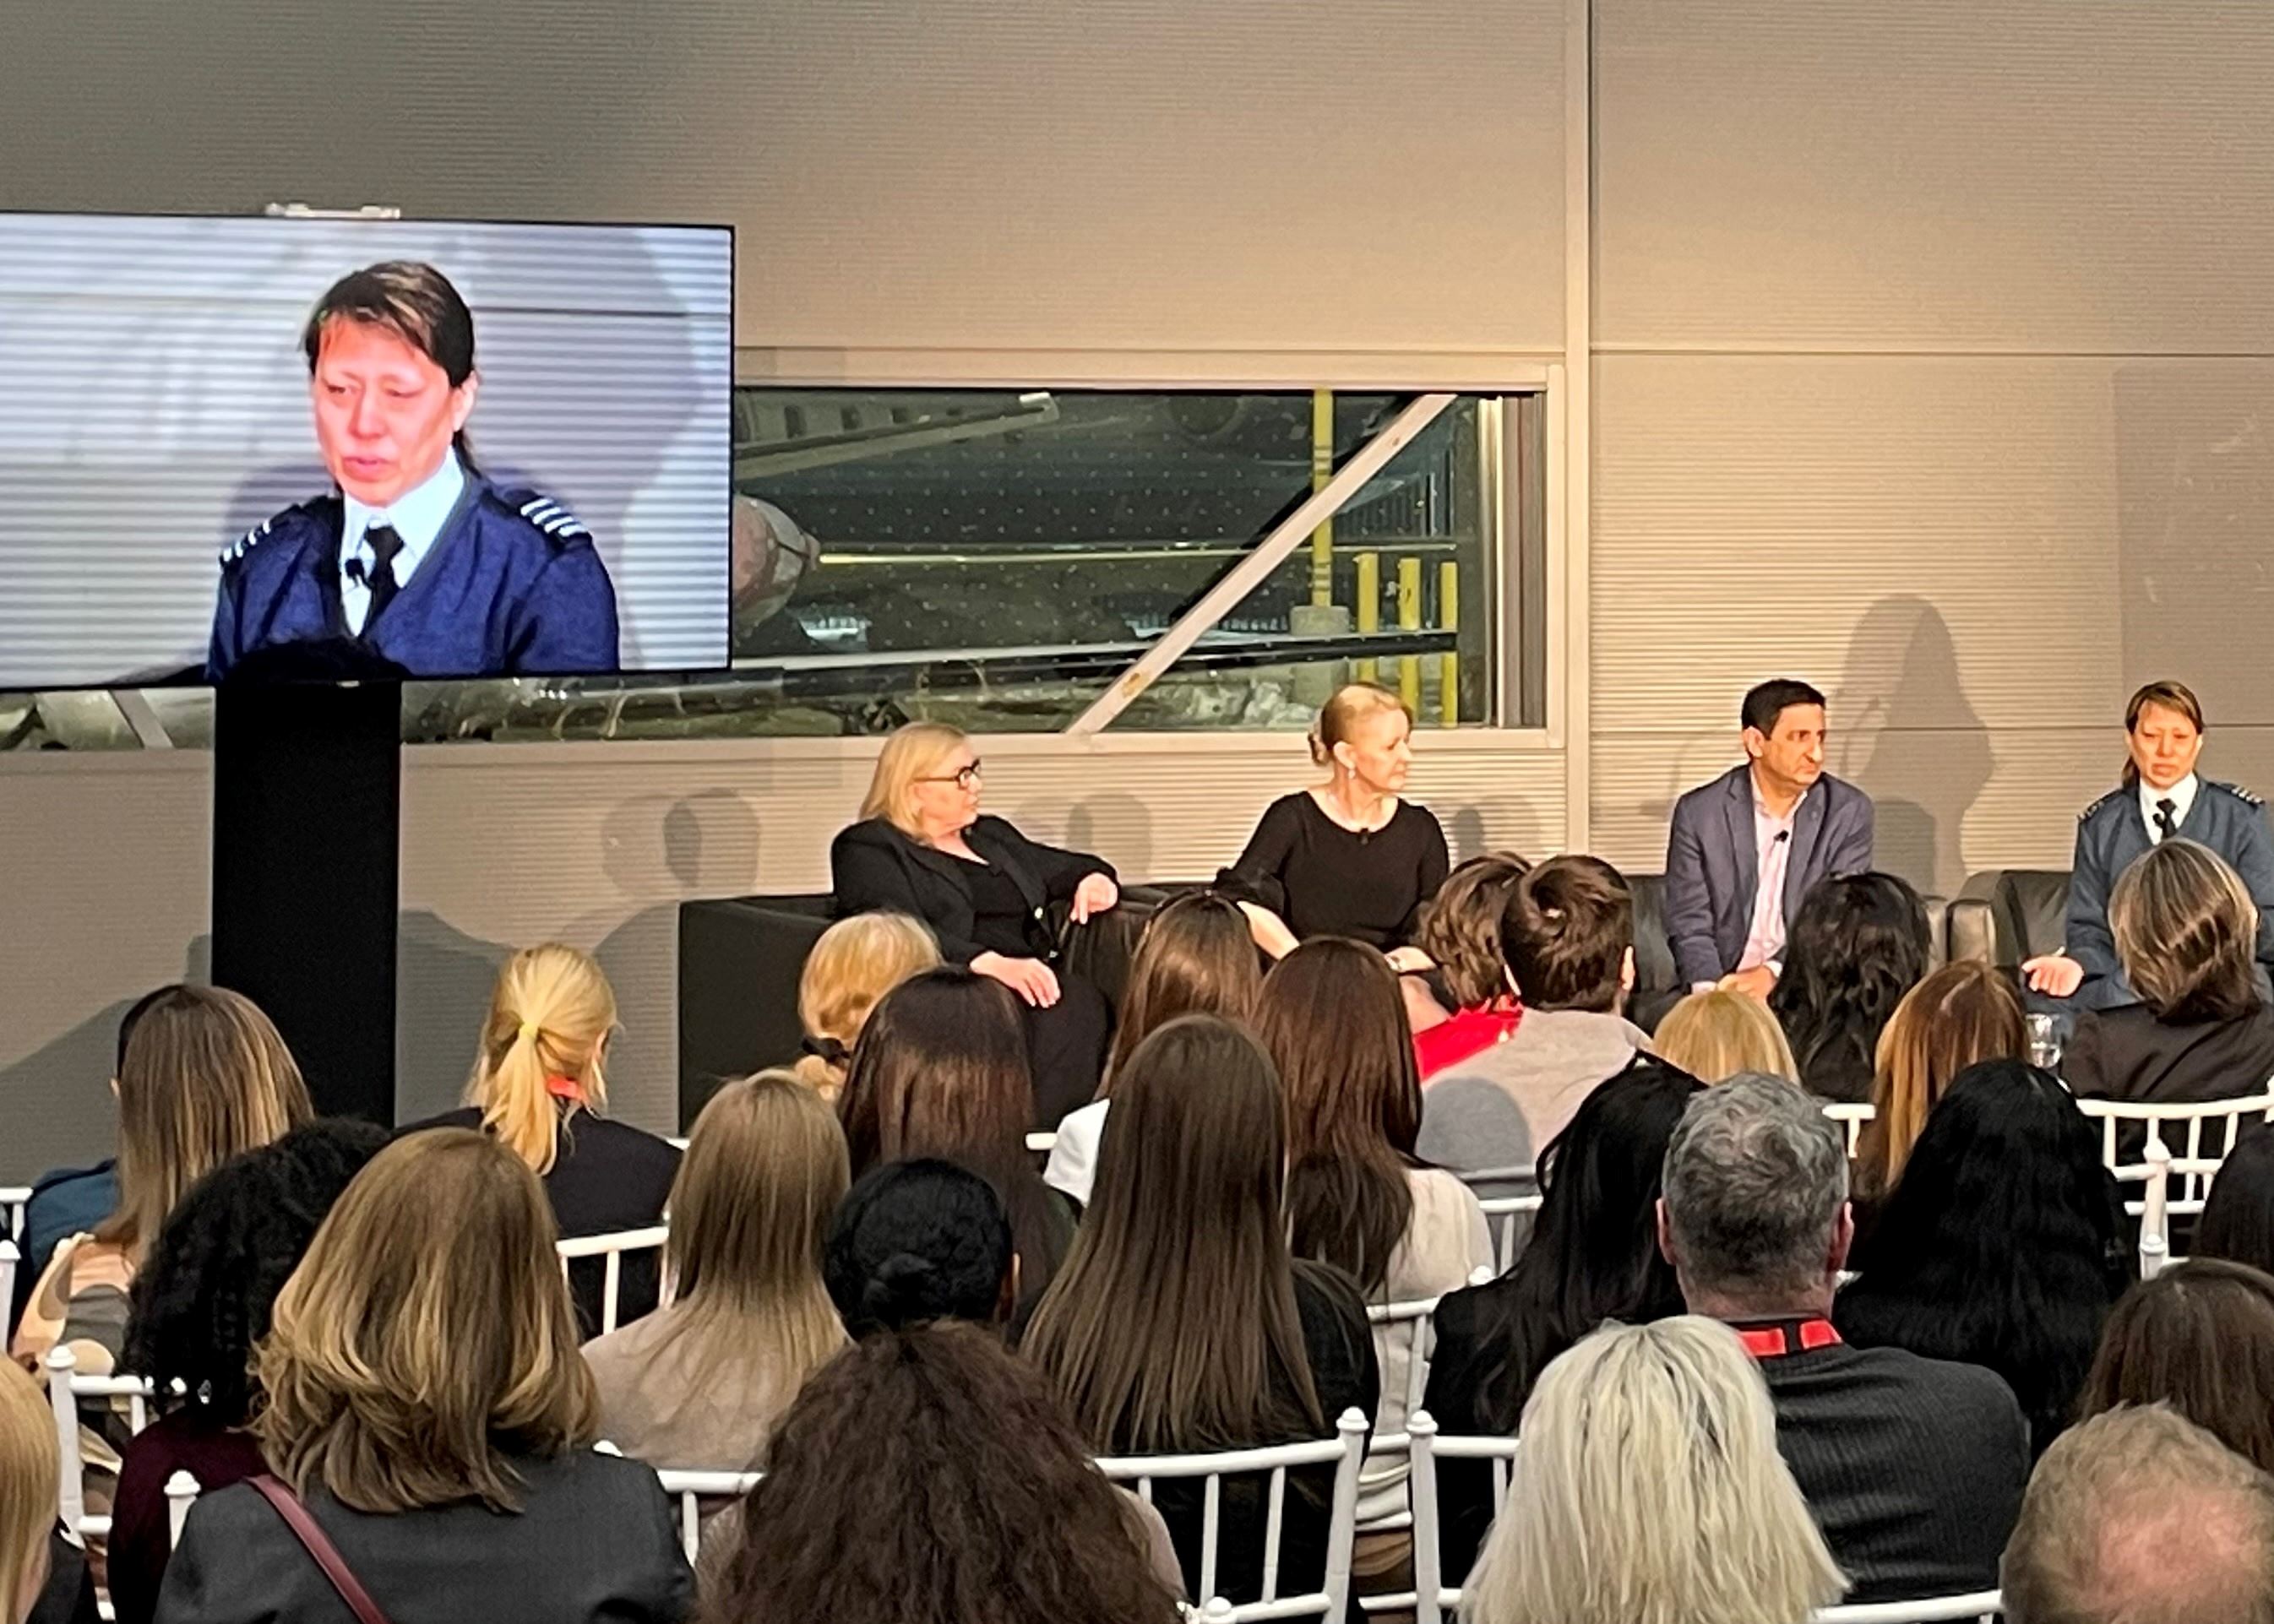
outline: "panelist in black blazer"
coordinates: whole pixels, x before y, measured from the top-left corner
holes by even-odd
[[[1076,926],[1118,905],[1116,873],[1102,858],[1035,843],[1003,819],[981,815],[982,763],[968,736],[944,723],[915,723],[897,730],[883,748],[858,823],[839,833],[832,847],[832,885],[840,916],[887,909],[916,916],[932,929],[945,959],[998,980],[1019,996],[1025,1008],[1039,1127],[1047,1128],[1095,1094],[1111,1030],[1111,1010],[1096,987],[1063,971],[1049,915],[1051,904],[1065,903]]]

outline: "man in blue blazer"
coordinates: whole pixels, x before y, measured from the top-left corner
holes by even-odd
[[[1823,771],[1826,721],[1823,694],[1805,682],[1783,678],[1760,684],[1745,695],[1741,717],[1747,762],[1682,796],[1674,808],[1666,868],[1664,915],[1679,977],[1694,989],[1724,984],[1765,999],[1780,974],[1787,930],[1809,888],[1822,878],[1867,871],[1872,867],[1874,810],[1867,793]]]

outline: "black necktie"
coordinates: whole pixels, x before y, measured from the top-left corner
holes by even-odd
[[[389,524],[369,525],[363,537],[373,553],[374,560],[369,588],[369,601],[363,628],[366,635],[381,612],[395,597],[400,588],[394,571],[394,560],[404,546],[400,534]]]
[[[2175,810],[2175,802],[2167,797],[2156,801],[2155,823],[2160,839],[2171,838],[2177,833],[2176,825],[2172,815]]]

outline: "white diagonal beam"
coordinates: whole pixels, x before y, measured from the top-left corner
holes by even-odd
[[[1198,639],[1252,593],[1327,518],[1335,514],[1389,462],[1457,398],[1449,392],[1418,395],[1389,425],[1358,450],[1329,480],[1278,524],[1066,728],[1068,735],[1092,735],[1102,731],[1192,648]]]

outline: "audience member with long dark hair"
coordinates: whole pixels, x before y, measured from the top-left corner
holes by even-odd
[[[1148,920],[1133,960],[1098,1099],[1068,1114],[1058,1124],[1043,1177],[1079,1203],[1088,1201],[1115,1074],[1135,1048],[1158,1026],[1185,1013],[1213,1013],[1244,1021],[1251,1015],[1262,977],[1261,961],[1246,916],[1233,900],[1209,891],[1172,898]]]
[[[484,1020],[463,1108],[411,1125],[404,1132],[440,1126],[477,1128],[504,1146],[541,1178],[561,1235],[573,1237],[629,1230],[659,1224],[681,1156],[665,1139],[607,1116],[606,1051],[618,1023],[615,995],[598,961],[578,949],[555,942],[517,951],[499,972]],[[653,1310],[660,1292],[657,1254],[652,1249],[627,1252],[621,1258],[617,1323],[628,1323]],[[582,1334],[592,1337],[602,1328],[606,1260],[588,1258],[571,1265],[572,1288]]]
[[[1532,865],[1514,853],[1493,852],[1466,861],[1453,868],[1424,914],[1415,944],[1435,966],[1427,981],[1418,974],[1400,977],[1414,1032],[1417,1064],[1423,1081],[1507,1039],[1521,1019],[1522,1006],[1502,952],[1499,927],[1510,894]]]
[[[1286,1207],[1292,1254],[1336,1265],[1357,1282],[1370,1302],[1386,1304],[1434,1298],[1460,1288],[1493,1258],[1489,1232],[1477,1196],[1452,1173],[1422,1165],[1413,1154],[1422,1101],[1399,979],[1377,951],[1348,938],[1314,937],[1290,951],[1266,976],[1256,1011],[1255,1033],[1278,1068],[1287,1128]],[[1417,1322],[1403,1320],[1374,1328],[1382,1403],[1373,1417],[1377,1434],[1402,1432]],[[1361,1478],[1360,1522],[1374,1522],[1406,1509],[1404,1460],[1369,1460]],[[1397,1536],[1367,1540],[1354,1571],[1367,1579],[1394,1569],[1410,1550],[1410,1540]]]
[[[2274,1133],[2260,1132],[2244,1135],[2224,1160],[2200,1217],[2192,1244],[2193,1257],[2225,1259],[2274,1274]]]
[[[1825,878],[1808,890],[1788,936],[1783,968],[1767,1003],[1785,1029],[1803,1087],[1827,1100],[1860,1102],[1871,1097],[1879,1036],[1903,997],[1928,972],[1930,929],[1923,902],[1915,889],[1896,876],[1873,871]]]
[[[838,1106],[855,1177],[880,1163],[930,1155],[952,1160],[981,1173],[995,1184],[1011,1217],[1020,1265],[1020,1323],[1048,1287],[1073,1238],[1073,1215],[1065,1198],[1044,1184],[1027,1156],[1024,1142],[1031,1094],[1025,1033],[1015,997],[999,981],[960,967],[945,966],[912,977],[882,998],[864,1027]]]
[[[379,1153],[336,1204],[279,1297],[258,1365],[266,1404],[253,1423],[272,1472],[393,1624],[485,1619],[505,1624],[681,1620],[693,1589],[671,1505],[646,1464],[596,1452],[598,1402],[554,1249],[558,1234],[541,1184],[524,1162],[488,1135],[451,1128],[411,1134]],[[339,1616],[335,1586],[275,1504],[248,1482],[200,1498],[167,1570],[157,1616],[167,1624],[239,1624]]]
[[[772,1428],[805,1380],[843,1344],[844,1334],[819,1274],[822,1235],[849,1181],[843,1136],[830,1107],[790,1071],[776,1070],[728,1084],[708,1101],[698,1116],[672,1192],[666,1262],[677,1294],[669,1306],[585,1346],[584,1357],[598,1387],[603,1435],[625,1454],[662,1468],[742,1471],[757,1465]]]
[[[1246,1031],[1216,1016],[1186,1016],[1159,1029],[1133,1054],[1117,1084],[1092,1201],[1065,1267],[1035,1312],[1023,1346],[1068,1404],[1081,1435],[1092,1451],[1119,1455],[1216,1451],[1329,1436],[1345,1409],[1375,1413],[1380,1376],[1359,1295],[1339,1269],[1290,1257],[1284,1215],[1285,1139],[1278,1081],[1268,1055]],[[1283,1594],[1317,1585],[1324,1569],[1332,1472],[1306,1469],[1290,1473],[1279,1568]],[[1260,1594],[1266,1486],[1259,1477],[1224,1481],[1217,1592],[1237,1603]],[[1202,1504],[1199,1484],[1157,1484],[1156,1500],[1175,1538],[1189,1594],[1198,1593]]]
[[[323,1120],[223,1163],[191,1189],[176,1207],[135,1282],[124,1366],[153,1381],[160,1417],[134,1437],[123,1456],[109,1553],[108,1581],[117,1619],[134,1624],[152,1618],[172,1544],[166,1485],[176,1470],[187,1470],[207,1493],[264,1471],[259,1444],[246,1427],[260,1398],[252,1367],[254,1352],[269,1330],[275,1302],[343,1191],[388,1140],[384,1130],[358,1122]]]
[[[2173,837],[2152,847],[2120,874],[2110,896],[2108,919],[2122,973],[2140,1002],[2082,1012],[2063,1055],[2063,1077],[2078,1096],[2154,1102],[2202,1101],[2261,1093],[2274,1072],[2274,1011],[2261,992],[2256,960],[2261,914],[2242,879],[2215,852],[2189,839]],[[2145,1132],[2135,1127],[2120,1136],[2120,1155],[2136,1156]]]
[[[1874,1231],[1850,1255],[1856,1278],[1839,1294],[1833,1317],[1842,1335],[1857,1346],[1895,1346],[1931,1357],[1979,1365],[2004,1377],[2022,1405],[2038,1455],[2070,1421],[2105,1319],[2131,1274],[2116,1186],[2101,1159],[2097,1135],[2058,1079],[2017,1060],[1982,1063],[1963,1071],[1930,1116]]]
[[[2027,1052],[2027,1033],[2021,1000],[2009,978],[1988,965],[1969,960],[1948,964],[1925,977],[1901,998],[1879,1039],[1871,1096],[1873,1116],[1864,1124],[1855,1151],[1854,1185],[1859,1245],[1867,1236],[1879,1207],[1901,1177],[1907,1162],[1932,1110],[1962,1072],[1978,1063],[1994,1059],[2022,1060]]]
[[[1796,1624],[1840,1597],[1846,1583],[1779,1451],[1777,1417],[1763,1380],[1736,1331],[1708,1319],[1676,1315],[1646,1326],[1605,1326],[1556,1358],[1544,1373],[1523,1412],[1521,1477],[1466,1587],[1460,1615],[1466,1624]]]
[[[1542,1201],[1528,1243],[1508,1272],[1495,1281],[1444,1296],[1434,1315],[1435,1344],[1423,1405],[1448,1436],[1514,1432],[1536,1380],[1552,1360],[1604,1321],[1645,1322],[1683,1312],[1680,1284],[1658,1244],[1657,1215],[1667,1145],[1699,1081],[1653,1057],[1643,1057],[1597,1089],[1540,1158]],[[1489,1470],[1484,1463],[1448,1460],[1438,1468],[1442,1558],[1447,1575],[1466,1572],[1494,1516]]]
[[[1176,1624],[1178,1599],[1149,1559],[1133,1505],[1099,1473],[1046,1380],[976,1326],[938,1323],[873,1332],[809,1381],[774,1435],[766,1473],[742,1505],[742,1538],[715,1587],[707,1587],[703,1619],[719,1624]]]
[[[877,1165],[854,1184],[831,1222],[823,1252],[823,1278],[847,1334],[856,1338],[931,1320],[956,1320],[1000,1327],[1009,1321],[1017,1291],[1017,1265],[1010,1220],[995,1186],[975,1172],[934,1157]]]
[[[2082,1397],[2080,1420],[2120,1405],[2168,1404],[2262,1470],[2274,1472],[2274,1278],[2242,1264],[2198,1258],[2173,1267],[2129,1290],[2109,1317]]]

